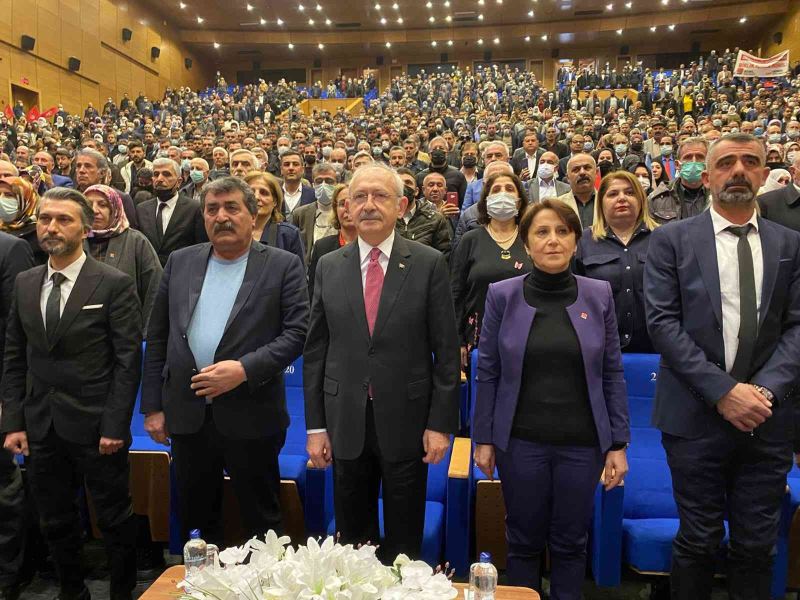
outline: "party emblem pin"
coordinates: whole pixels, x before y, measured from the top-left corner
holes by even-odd
[[[399,263],[398,265],[400,269],[404,269],[405,267],[404,263]]]
[[[580,318],[587,320],[588,318],[588,314],[586,312],[582,312],[580,315]]]

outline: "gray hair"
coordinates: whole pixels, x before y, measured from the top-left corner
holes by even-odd
[[[706,155],[708,152],[709,144],[707,139],[701,136],[692,137],[686,138],[683,142],[679,143],[677,156],[679,160],[683,150],[689,146],[701,146],[705,149]]]
[[[394,188],[393,191],[397,197],[398,204],[403,196],[404,198],[404,185],[402,180],[396,171],[384,163],[380,162],[373,162],[363,166],[355,171],[350,181],[349,186],[351,191],[356,180],[362,178],[368,173],[374,171],[378,171],[389,177]]]
[[[76,160],[81,157],[89,157],[93,159],[99,171],[104,172],[109,172],[110,169],[108,161],[105,156],[96,150],[88,148],[83,148],[76,153]]]
[[[510,156],[508,145],[504,142],[500,140],[495,140],[489,142],[482,150],[484,157],[489,148],[499,146],[503,148],[505,152],[506,156]]]
[[[152,163],[152,167],[153,171],[159,167],[169,166],[175,176],[178,177],[180,174],[180,167],[176,161],[166,157],[164,157],[155,159]]]
[[[370,153],[366,151],[358,151],[353,157],[353,162],[354,162],[359,158],[363,157],[367,157],[368,158],[370,162],[375,162],[374,159]]]
[[[336,170],[331,163],[323,162],[319,162],[313,167],[312,172],[312,183],[319,173],[333,173],[338,176]]]
[[[258,212],[258,205],[257,200],[253,191],[248,184],[236,177],[227,176],[215,180],[205,185],[201,191],[200,198],[201,208],[205,211],[205,203],[207,195],[215,196],[225,194],[230,194],[238,191],[243,195],[243,199],[248,211],[252,216],[256,216]]]
[[[220,150],[223,151],[227,156],[228,152],[225,148],[224,148],[220,146],[217,146],[212,149],[212,153],[218,151],[216,150]]]
[[[739,144],[755,144],[758,148],[757,154],[761,160],[762,167],[766,162],[766,151],[764,147],[763,141],[753,135],[745,133],[738,132],[724,135],[711,145],[707,154],[706,161],[707,169],[713,166],[712,157],[719,145],[724,142],[731,142]]]
[[[256,155],[248,149],[244,148],[239,149],[235,150],[229,154],[229,161],[232,161],[234,156],[241,154],[247,154],[251,157],[252,161],[252,167],[255,171],[260,169],[260,161]]]
[[[63,187],[54,187],[45,192],[37,209],[37,217],[40,208],[45,200],[66,201],[71,201],[77,203],[81,210],[81,221],[84,229],[91,229],[94,221],[94,210],[92,204],[83,193],[75,189]]]

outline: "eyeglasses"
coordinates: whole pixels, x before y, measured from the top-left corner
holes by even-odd
[[[365,203],[370,196],[375,203],[385,203],[394,197],[386,192],[379,191],[377,192],[357,192],[351,195],[350,203],[361,204]]]

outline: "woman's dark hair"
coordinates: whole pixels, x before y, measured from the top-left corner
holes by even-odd
[[[553,210],[559,217],[575,234],[576,243],[581,238],[582,230],[580,219],[575,211],[565,203],[556,199],[547,199],[538,203],[530,205],[525,211],[519,224],[519,234],[524,244],[528,246],[528,234],[535,218],[542,210]]]
[[[660,177],[656,178],[654,176],[654,187],[658,186],[660,183],[669,184],[669,178],[668,174],[665,169],[663,163],[660,159],[655,159],[651,161],[651,166],[650,170],[652,174],[652,164],[658,163],[661,167],[662,171]]]
[[[501,177],[507,177],[513,182],[517,190],[518,196],[520,199],[520,203],[516,217],[514,222],[519,223],[523,213],[527,204],[527,198],[520,179],[514,173],[501,172],[494,174],[483,180],[483,186],[480,199],[477,204],[478,218],[478,223],[482,225],[488,224],[491,220],[487,211],[487,198],[490,193],[491,188],[497,179]]]

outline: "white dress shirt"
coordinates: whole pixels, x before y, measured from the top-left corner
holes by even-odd
[[[740,320],[739,266],[737,248],[739,238],[731,232],[724,230],[730,226],[739,226],[722,217],[712,206],[710,212],[714,230],[721,296],[722,326],[726,371],[730,372],[735,361],[739,343],[738,337]],[[757,312],[760,316],[763,278],[763,255],[755,210],[748,223],[753,224],[747,236],[753,260]]]
[[[284,186],[282,189],[284,197],[284,202],[286,206],[287,217],[297,207],[301,199],[302,191],[302,183],[293,194],[288,192]]]
[[[163,229],[162,233],[167,231],[168,224],[173,213],[178,200],[179,195],[177,191],[174,196],[170,199],[166,201],[165,205],[162,212]],[[157,199],[156,208],[156,217],[158,213],[158,209],[162,202]]]
[[[357,240],[360,257],[360,265],[362,285],[362,291],[365,286],[367,273],[370,257],[370,253],[373,247],[358,236]],[[377,246],[381,252],[378,261],[385,277],[395,237],[395,232],[393,229],[391,234],[382,242]],[[328,431],[324,429],[317,429],[307,430],[307,434],[322,433]]]
[[[536,176],[538,165],[537,166],[538,159],[537,154],[530,155],[526,153],[527,165],[528,171],[531,178]]]
[[[556,198],[558,195],[556,189],[555,176],[551,178],[549,183],[541,178],[537,178],[539,191],[539,201],[546,199],[551,198]]]
[[[57,272],[61,273],[65,278],[62,282],[60,288],[61,292],[59,316],[62,314],[71,292],[86,260],[86,253],[81,253],[80,257],[63,269],[58,271],[53,269],[49,260],[47,267],[47,280],[43,283],[40,295],[40,308],[43,321],[46,327],[46,311],[47,301],[53,288],[52,275]]]
[[[337,233],[334,227],[330,223],[331,209],[330,205],[326,210],[321,209],[318,202],[315,214],[315,219],[313,237],[313,243],[324,237]]]

